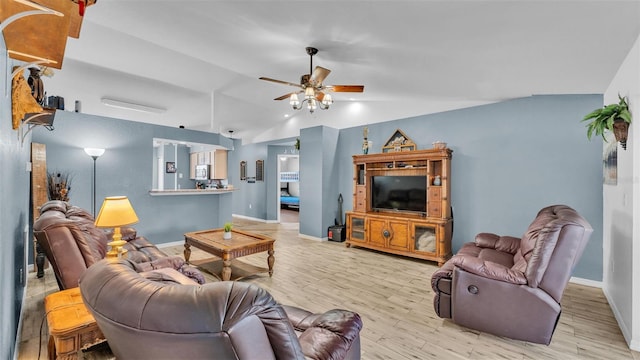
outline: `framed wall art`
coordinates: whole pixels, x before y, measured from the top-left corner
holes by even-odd
[[[256,163],[256,173],[255,180],[258,181],[264,181],[264,160],[257,160]]]
[[[240,164],[240,180],[243,181],[247,180],[247,162],[245,161],[241,161]]]

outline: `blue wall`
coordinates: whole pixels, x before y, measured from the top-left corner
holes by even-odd
[[[84,153],[83,147],[98,147],[106,149],[104,155],[98,158],[96,166],[96,212],[98,211],[105,196],[124,195],[128,196],[140,220],[136,225],[139,235],[144,236],[154,243],[182,241],[186,232],[218,227],[231,219],[232,198],[235,194],[175,196],[154,196],[148,195],[152,185],[153,165],[153,138],[171,139],[231,147],[231,141],[216,134],[141,123],[62,111],[56,115],[54,124],[55,130],[50,132],[42,128],[36,128],[33,132],[33,141],[46,145],[48,170],[55,169],[69,171],[73,174],[72,188],[70,192],[70,203],[91,210],[91,183],[93,167],[91,158]],[[179,170],[188,178],[188,168]],[[184,155],[181,161],[189,162]]]
[[[493,104],[369,125],[369,140],[374,141],[369,153],[378,152],[395,130],[400,129],[417,143],[418,149],[431,148],[434,141],[445,141],[453,151],[452,170],[452,203],[454,211],[453,251],[457,251],[464,242],[472,241],[478,232],[493,232],[504,235],[521,236],[540,209],[551,204],[566,204],[574,208],[586,218],[594,228],[594,233],[573,276],[602,281],[602,139],[587,140],[585,126],[579,122],[585,114],[602,105],[602,95],[551,95],[522,98]],[[338,194],[343,193],[345,211],[352,209],[352,155],[361,153],[363,126],[339,130],[337,145],[334,140],[334,129],[315,127],[301,130],[300,170],[301,182],[300,233],[317,237],[324,237],[326,228],[334,223]],[[264,158],[270,145],[266,143],[238,146],[248,160],[254,151]],[[259,203],[272,204],[263,192],[271,190],[263,187],[258,193],[244,195],[242,203],[251,203],[261,208]],[[234,205],[234,214],[246,215],[246,205]],[[267,219],[254,211],[249,216]],[[230,172],[238,171],[231,165]],[[269,152],[269,158],[276,155]]]
[[[300,170],[300,233],[318,238],[327,238],[327,227],[334,224],[337,216],[338,198],[338,185],[339,175],[337,170],[336,151],[340,132],[336,129],[323,126],[301,129]]]
[[[575,269],[574,276],[598,281],[602,279],[602,140],[597,138],[590,142],[586,139],[586,129],[580,122],[584,115],[602,105],[602,95],[563,95],[559,96],[534,96],[487,105],[377,124],[369,126],[369,135],[376,153],[396,129],[400,129],[416,143],[419,149],[431,148],[434,141],[445,141],[453,151],[451,192],[454,215],[453,253],[465,242],[472,241],[478,232],[492,232],[520,237],[541,208],[552,204],[565,204],[571,206],[587,219],[594,228],[594,232],[581,260]],[[344,195],[352,192],[352,155],[361,151],[362,127],[341,130],[338,150],[340,167],[340,190]],[[352,209],[352,197],[345,197],[345,209]]]
[[[252,144],[244,146],[240,146],[240,142],[235,140],[235,150],[228,153],[228,162],[229,180],[238,191],[234,191],[232,209],[234,214],[239,214],[249,217],[259,219],[267,219],[267,200],[266,181],[257,181],[253,183],[246,181],[240,181],[240,161],[247,161],[247,177],[256,177],[256,160],[265,160],[264,169],[265,180],[267,176],[275,176],[272,171],[267,165],[267,157],[268,149],[266,145],[262,144]]]
[[[0,36],[0,67],[3,69],[0,106],[0,163],[2,167],[0,174],[0,188],[2,203],[0,210],[0,275],[0,290],[3,294],[0,298],[0,359],[12,359],[14,354],[17,331],[25,287],[27,269],[25,255],[25,248],[33,248],[29,235],[30,213],[30,172],[26,171],[30,153],[30,133],[26,138],[23,145],[18,137],[18,131],[12,129],[11,112],[11,76],[13,61],[7,62],[4,39]]]

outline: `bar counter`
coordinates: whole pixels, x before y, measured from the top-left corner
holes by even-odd
[[[163,196],[186,195],[214,195],[230,193],[234,191],[234,188],[228,188],[226,189],[188,189],[152,190],[148,191],[151,196]]]

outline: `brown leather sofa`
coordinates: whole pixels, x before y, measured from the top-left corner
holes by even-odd
[[[521,238],[485,233],[477,234],[474,243],[465,243],[457,253],[432,275],[432,287],[435,293],[434,306],[436,313],[443,318],[450,318],[457,324],[500,336],[542,344],[549,344],[561,312],[561,298],[575,266],[581,256],[593,229],[574,209],[564,205],[555,205],[542,209]]]
[[[77,287],[79,278],[86,269],[105,257],[108,248],[107,244],[111,239],[111,233],[98,228],[94,224],[93,216],[83,209],[63,201],[53,200],[44,204],[40,210],[41,214],[34,224],[34,234],[40,247],[46,255],[53,268],[60,290]],[[177,270],[201,283],[205,282],[203,274],[197,269],[186,264],[180,256],[169,256],[143,237],[138,237],[134,228],[122,228],[123,238],[128,243],[123,247],[128,250],[127,258],[135,262],[140,270],[149,270],[169,267]]]
[[[165,276],[174,270],[164,268],[164,275],[156,272],[137,273],[133,263],[127,260],[105,259],[91,266],[80,278],[80,288],[83,299],[106,338],[117,359],[267,359],[360,359],[360,332],[362,324],[359,314],[344,310],[331,310],[323,314],[313,314],[300,308],[281,306],[264,290],[253,284],[227,281],[214,283],[186,285],[173,283]]]

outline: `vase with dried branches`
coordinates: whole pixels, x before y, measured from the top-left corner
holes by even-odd
[[[69,201],[69,195],[71,188],[71,183],[72,177],[70,173],[66,172],[55,171],[53,172],[47,172],[47,188],[48,196],[49,200],[56,200]]]

